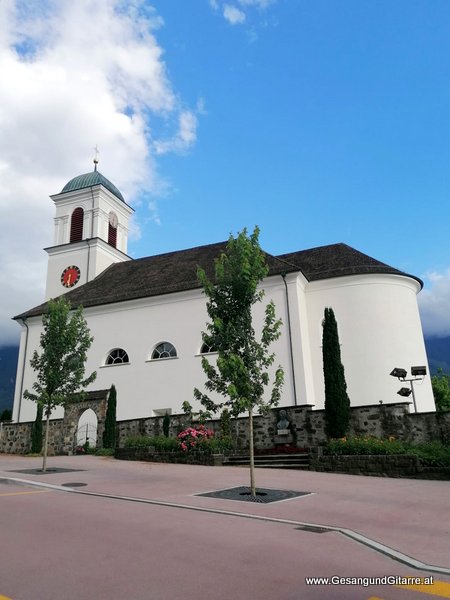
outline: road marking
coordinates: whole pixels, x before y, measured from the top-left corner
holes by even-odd
[[[0,497],[7,496],[25,495],[32,494],[48,493],[50,491],[48,490],[40,490],[36,491],[18,492],[0,493]],[[1,600],[5,597],[1,596],[0,596],[0,600]]]
[[[404,585],[395,585],[394,587],[411,590],[423,593],[425,594],[438,596],[444,598],[450,598],[450,583],[442,581],[436,581],[429,585],[418,584]]]
[[[1,595],[0,596],[0,600],[12,600],[11,598]]]

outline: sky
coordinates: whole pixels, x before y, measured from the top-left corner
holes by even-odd
[[[260,243],[268,253],[277,254],[342,242],[399,269],[420,277],[425,285],[418,298],[425,335],[450,336],[450,1],[442,0],[214,0],[0,0],[0,8],[0,320],[0,346],[18,342],[20,327],[10,318],[43,301],[47,261],[43,248],[53,245],[54,206],[48,195],[60,192],[69,179],[93,169],[94,147],[99,149],[99,171],[119,188],[135,211],[127,253],[136,258],[225,240],[245,228],[261,227]]]

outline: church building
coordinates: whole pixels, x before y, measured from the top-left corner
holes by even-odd
[[[130,217],[133,211],[117,188],[97,170],[96,164],[95,171],[71,179],[52,199],[56,208],[53,246],[47,248],[48,266],[45,300],[65,294],[74,308],[81,304],[93,341],[86,366],[86,374],[97,371],[97,378],[88,390],[108,389],[113,383],[117,389],[117,419],[124,420],[181,412],[182,403],[187,400],[198,409],[193,398],[193,387],[202,388],[205,379],[200,360],[207,353],[215,361],[214,349],[202,345],[201,332],[205,330],[207,318],[205,297],[197,279],[197,267],[201,265],[211,277],[215,258],[227,247],[223,242],[136,259],[127,256],[127,237]],[[423,283],[416,277],[394,268],[341,243],[278,255],[265,254],[270,272],[262,284],[265,294],[263,301],[254,308],[255,330],[262,324],[265,303],[274,300],[277,317],[283,319],[282,336],[271,346],[276,355],[274,370],[280,364],[286,373],[280,406],[312,405],[316,409],[324,408],[324,387],[322,357],[322,323],[325,307],[333,308],[337,321],[348,394],[352,406],[399,402],[399,379],[389,376],[394,368],[428,367],[417,301]],[[37,405],[23,398],[24,389],[31,390],[35,375],[30,365],[32,355],[39,345],[46,302],[15,317],[22,328],[13,413],[14,422],[34,421]],[[429,375],[414,384],[416,410],[420,412],[435,410]],[[51,418],[61,418],[64,409],[57,408]]]

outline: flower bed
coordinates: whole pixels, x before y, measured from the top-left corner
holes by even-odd
[[[364,475],[377,475],[393,477],[408,477],[432,479],[450,479],[450,446],[435,442],[420,444],[412,444],[398,440],[393,437],[382,439],[367,436],[363,437],[353,437],[331,440],[316,453],[309,468],[318,471],[337,472]]]
[[[124,460],[142,460],[146,461],[214,465],[222,464],[224,454],[229,454],[233,446],[231,439],[226,437],[214,437],[214,432],[200,424],[195,426],[187,428],[178,434],[176,438],[161,436],[152,437],[144,436],[131,436],[126,439],[124,448],[116,448],[115,457]]]
[[[209,465],[221,466],[223,460],[223,455],[200,451],[194,452],[173,451],[173,452],[157,452],[154,447],[148,446],[146,447],[135,447],[117,448],[114,455],[116,459],[123,460],[158,462]]]
[[[214,437],[214,431],[206,429],[205,425],[199,425],[195,427],[189,427],[178,434],[177,439],[183,452],[188,452],[196,449],[207,448],[207,444],[208,440]]]
[[[450,467],[450,446],[437,442],[431,442],[419,444],[413,444],[395,439],[392,435],[387,439],[381,439],[369,436],[362,437],[346,437],[329,441],[323,448],[323,454],[328,456],[353,455],[369,455],[373,456],[378,455],[406,455],[419,458],[422,465],[433,467]]]

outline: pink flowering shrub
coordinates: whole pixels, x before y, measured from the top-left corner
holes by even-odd
[[[194,449],[200,449],[201,447],[206,445],[208,439],[212,438],[214,434],[212,430],[207,429],[204,425],[200,424],[195,427],[189,427],[178,434],[177,439],[183,452],[187,452]]]

